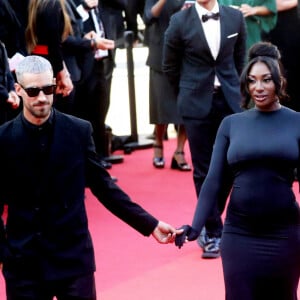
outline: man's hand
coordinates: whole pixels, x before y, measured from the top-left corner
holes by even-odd
[[[86,0],[84,1],[87,6],[91,9],[95,7],[97,7],[98,3],[98,0]]]
[[[115,48],[115,44],[114,40],[112,40],[100,37],[95,31],[91,31],[85,36],[95,40],[96,47],[97,49],[106,50],[111,50]]]
[[[112,40],[100,37],[95,31],[90,31],[84,35],[84,38],[89,39],[93,39],[95,44],[95,49],[107,50],[111,50],[115,48],[115,44],[114,40]]]
[[[173,243],[177,234],[182,234],[183,232],[183,230],[179,229],[178,230],[173,227],[170,225],[161,221],[160,220],[157,226],[152,233],[153,237],[160,243],[165,244],[169,243]]]
[[[95,40],[96,42],[97,49],[106,50],[111,50],[115,48],[115,42],[113,40],[102,38],[97,37]]]

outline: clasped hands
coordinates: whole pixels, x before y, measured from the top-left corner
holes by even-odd
[[[161,221],[160,220],[157,226],[152,233],[153,236],[158,242],[163,244],[172,243],[175,241],[175,245],[180,249],[183,245],[185,242],[190,241],[196,240],[200,233],[201,232],[199,232],[188,225],[184,225],[178,229],[173,228],[172,226],[168,224]]]
[[[189,241],[193,241],[197,239],[200,234],[200,232],[196,230],[192,227],[189,225],[184,225],[177,229],[183,232],[175,236],[175,245],[180,249],[184,244],[185,243]]]
[[[172,226],[164,222],[160,221],[159,220],[158,225],[157,225],[152,233],[152,235],[156,240],[159,243],[163,244],[172,243],[175,241],[175,237],[179,234],[182,234],[183,232],[184,231],[180,229],[176,229]]]

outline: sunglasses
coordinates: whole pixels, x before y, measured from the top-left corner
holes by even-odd
[[[41,87],[30,87],[26,88],[21,85],[20,85],[25,91],[29,97],[35,97],[39,95],[40,91],[44,91],[42,92],[46,95],[50,95],[54,93],[56,88],[56,85],[52,84],[53,85],[48,85]]]

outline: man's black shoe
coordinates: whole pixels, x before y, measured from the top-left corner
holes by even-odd
[[[220,257],[220,244],[221,238],[214,237],[210,238],[208,237],[206,242],[203,248],[203,251],[202,258],[216,258]]]
[[[116,177],[112,176],[111,177],[111,178],[113,182],[117,182],[118,180]]]
[[[112,164],[111,163],[104,160],[100,160],[102,161],[100,162],[103,168],[107,169],[111,169],[112,168]]]

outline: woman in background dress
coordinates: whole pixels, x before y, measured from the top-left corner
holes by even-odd
[[[146,0],[144,14],[144,21],[146,25],[149,51],[147,60],[147,64],[150,68],[149,95],[150,123],[155,125],[155,135],[153,165],[156,168],[164,168],[165,162],[163,147],[163,141],[166,129],[168,124],[174,124],[179,125],[177,131],[177,147],[172,158],[171,168],[183,171],[191,171],[191,167],[186,161],[184,155],[184,146],[187,139],[185,130],[182,124],[182,121],[177,110],[177,96],[162,70],[162,62],[164,35],[169,23],[170,17],[182,8],[184,0],[177,1],[169,0]]]

